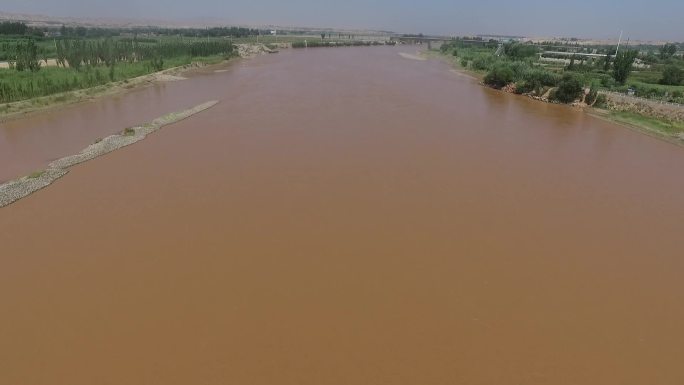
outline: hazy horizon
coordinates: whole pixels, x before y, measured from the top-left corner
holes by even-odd
[[[178,21],[209,19],[232,24],[271,25],[389,30],[404,33],[420,33],[445,35],[486,34],[533,36],[558,36],[592,38],[615,38],[624,29],[626,38],[645,40],[663,40],[684,41],[684,30],[680,16],[684,14],[684,2],[665,0],[645,3],[633,0],[600,2],[585,0],[576,0],[569,6],[550,1],[522,0],[514,3],[502,0],[482,0],[476,3],[460,1],[426,0],[421,2],[402,0],[392,1],[380,0],[371,5],[358,0],[348,0],[344,2],[295,0],[285,3],[273,0],[263,0],[256,3],[226,3],[219,0],[196,0],[190,3],[178,0],[116,0],[63,0],[58,3],[42,0],[5,0],[0,10],[5,12],[37,14],[59,17],[120,18]]]

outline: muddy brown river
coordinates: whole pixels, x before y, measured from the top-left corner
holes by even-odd
[[[362,47],[287,51],[231,64],[224,73],[197,73],[184,81],[167,83],[0,125],[0,179],[6,180],[45,166],[52,159],[76,152],[96,138],[208,100],[221,100],[216,107],[167,127],[139,143],[78,166],[52,186],[0,210],[0,385],[185,384],[281,384],[682,385],[684,374],[684,149],[591,117],[579,111],[488,90],[439,61],[414,61],[397,53],[416,53],[412,47]]]

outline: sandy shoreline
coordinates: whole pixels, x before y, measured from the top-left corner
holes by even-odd
[[[107,137],[87,147],[78,154],[67,156],[50,163],[46,170],[5,183],[0,186],[0,208],[11,204],[31,194],[48,186],[58,179],[67,174],[70,167],[93,159],[142,140],[148,135],[167,125],[178,122],[217,105],[218,101],[210,101],[185,110],[168,114],[142,125],[124,130],[122,133]]]

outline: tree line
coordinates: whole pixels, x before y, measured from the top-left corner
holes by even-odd
[[[233,44],[228,41],[201,41],[187,42],[177,41],[167,42],[141,43],[136,40],[115,40],[110,38],[94,41],[79,39],[65,39],[55,40],[57,66],[68,67],[78,70],[83,66],[96,66],[102,64],[110,66],[120,62],[126,62],[130,63],[147,60],[156,60],[184,56],[194,57],[220,55],[229,55],[233,53]],[[29,70],[34,72],[40,69],[39,49],[32,38],[25,41],[18,41],[13,50],[9,50],[10,54],[10,67],[19,71]],[[42,59],[47,61],[47,57]]]
[[[33,40],[17,42],[10,70],[0,70],[0,104],[100,85],[113,81],[125,79],[164,69],[168,60],[177,65],[189,63],[192,58],[215,56],[231,57],[234,53],[234,47],[230,41],[221,39],[210,41],[175,41],[148,43],[140,43],[135,40],[121,41],[113,39],[92,40],[78,39],[55,40],[57,56],[56,60],[59,68],[51,67],[41,69],[37,46]]]
[[[201,56],[224,55],[228,56],[233,53],[233,45],[228,41],[203,41],[187,42],[179,41],[150,43],[140,43],[135,40],[121,40],[107,39],[96,41],[90,41],[82,40],[59,40],[55,41],[57,54],[57,64],[64,67],[68,65],[71,68],[78,70],[83,66],[94,66],[102,64],[109,67],[121,62],[130,63],[148,60],[157,60],[183,56],[197,57]]]
[[[39,29],[27,26],[25,23],[21,22],[6,21],[4,22],[0,22],[0,35],[21,36],[28,35],[41,36],[43,35],[43,31]]]
[[[171,28],[149,27],[137,27],[132,29],[87,27],[81,26],[71,27],[63,25],[59,30],[61,37],[93,38],[122,36],[128,34],[139,35],[172,36],[195,37],[232,37],[236,38],[254,36],[260,34],[260,30],[241,27],[224,27],[202,28]]]
[[[574,56],[562,74],[534,64],[534,59],[539,52],[539,47],[532,44],[526,44],[515,42],[509,42],[502,45],[501,56],[494,55],[491,49],[468,46],[462,40],[455,40],[443,45],[440,49],[445,54],[450,53],[461,58],[461,65],[475,70],[487,72],[484,83],[496,88],[501,88],[515,82],[517,93],[532,93],[538,96],[542,95],[551,88],[555,88],[551,98],[563,103],[569,103],[580,97],[584,91],[585,78],[578,71],[586,66],[584,62],[576,65]],[[607,56],[604,63],[599,63],[605,72],[612,71],[611,75],[617,83],[624,84],[629,76],[638,53],[633,50],[621,50],[616,57]],[[596,86],[591,87],[596,91]]]
[[[137,27],[135,28],[110,28],[75,26],[69,26],[63,25],[59,28],[53,27],[40,28],[30,27],[25,22],[6,21],[0,23],[0,35],[17,36],[43,36],[47,32],[52,32],[62,37],[81,38],[93,38],[114,37],[126,34],[149,34],[163,36],[208,37],[234,37],[236,38],[254,36],[271,32],[263,32],[258,29],[239,27],[186,28]]]

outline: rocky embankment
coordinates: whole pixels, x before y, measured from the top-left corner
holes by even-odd
[[[237,49],[239,56],[243,58],[250,58],[261,54],[270,53],[275,53],[278,51],[270,48],[263,44],[234,44]]]
[[[680,105],[669,103],[662,103],[658,101],[643,99],[612,93],[605,93],[607,100],[607,108],[610,110],[636,113],[642,115],[653,117],[659,119],[663,119],[681,122],[684,122],[684,107]]]
[[[638,98],[611,92],[599,91],[599,94],[605,96],[605,104],[601,107],[611,111],[628,112],[663,120],[680,122],[684,122],[684,107],[673,103],[664,103],[654,100]],[[552,100],[551,95],[554,89],[547,87],[539,95],[534,92],[521,94],[536,100],[551,103],[559,103]],[[572,106],[582,108],[593,107],[593,103],[587,104],[585,99],[590,90],[585,88],[585,92],[582,97],[569,104]],[[511,83],[500,89],[502,92],[513,93],[518,93],[516,87],[516,83]]]
[[[210,101],[186,110],[169,114],[143,125],[125,129],[122,133],[107,137],[87,147],[78,154],[65,157],[50,163],[46,170],[0,185],[0,207],[4,207],[37,191],[50,185],[55,181],[68,173],[68,168],[77,164],[93,159],[142,140],[148,135],[167,125],[175,123],[215,106],[219,101]]]

